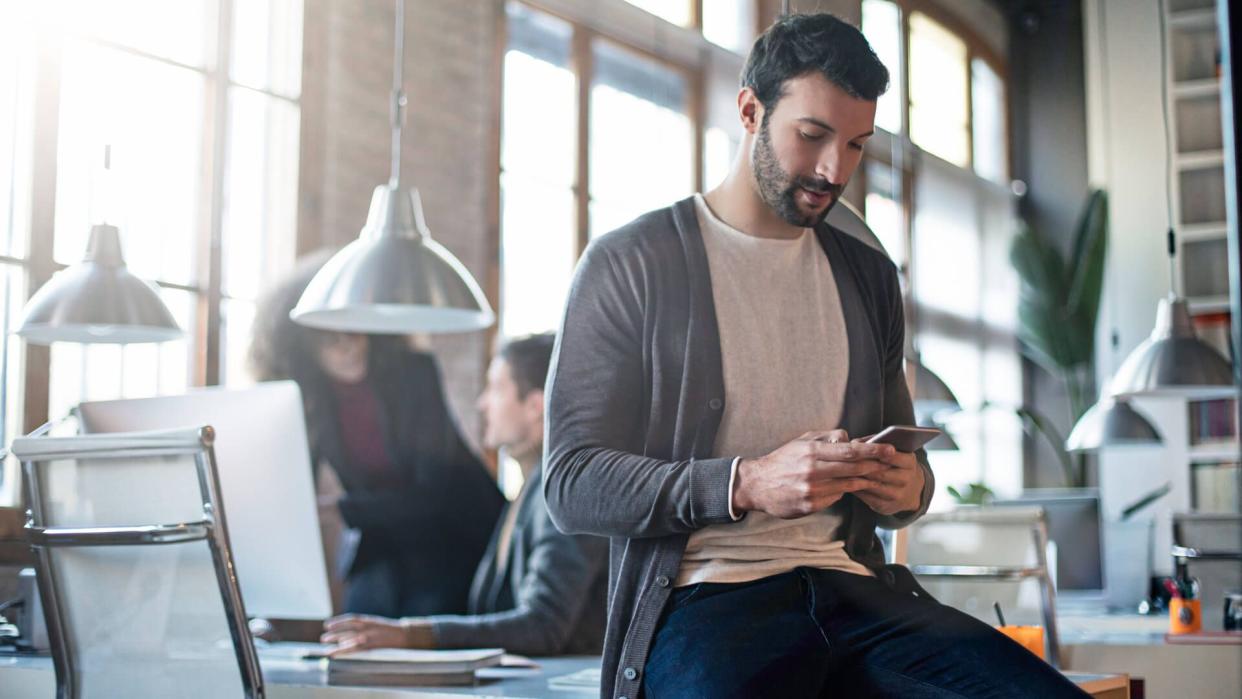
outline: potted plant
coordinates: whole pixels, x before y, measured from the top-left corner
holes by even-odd
[[[1092,190],[1078,220],[1070,254],[1067,259],[1044,235],[1029,227],[1022,227],[1011,246],[1010,259],[1021,280],[1018,315],[1018,336],[1023,355],[1064,384],[1068,398],[1070,425],[1074,424],[1094,402],[1095,394],[1093,378],[1096,328],[1103,282],[1108,226],[1107,196],[1103,190]],[[1068,454],[1062,436],[1049,418],[1028,405],[1016,409],[1028,433],[1042,435],[1050,444],[1060,463],[1066,487],[1086,486],[1086,454]]]

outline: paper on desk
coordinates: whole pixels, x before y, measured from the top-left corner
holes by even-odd
[[[507,668],[524,668],[539,669],[541,665],[528,657],[515,654],[505,653],[502,657],[500,665]]]
[[[548,680],[549,689],[560,690],[593,690],[598,691],[601,681],[601,668],[595,667],[581,670],[570,674],[553,677]]]

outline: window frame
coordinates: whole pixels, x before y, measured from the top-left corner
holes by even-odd
[[[601,31],[569,13],[535,0],[509,0],[497,4],[500,14],[496,58],[493,68],[495,74],[493,139],[491,158],[496,176],[491,178],[489,200],[492,228],[488,247],[493,251],[489,263],[487,293],[499,317],[505,312],[501,281],[504,272],[501,258],[502,226],[501,179],[505,171],[501,159],[501,137],[503,121],[504,63],[509,33],[505,7],[510,1],[565,22],[571,27],[569,68],[574,74],[576,89],[576,119],[574,180],[572,186],[576,226],[574,256],[577,260],[582,255],[590,241],[591,216],[590,163],[591,91],[594,85],[593,45],[596,40],[605,41],[679,73],[685,78],[687,87],[686,113],[692,125],[692,183],[695,191],[701,191],[704,181],[705,132],[706,128],[705,67],[660,54],[625,38],[621,33]],[[696,26],[677,30],[701,32],[701,0],[691,0],[697,9],[692,15]],[[497,323],[486,331],[489,347],[496,343],[501,323]]]
[[[1012,117],[1009,97],[1011,86],[1007,62],[969,26],[933,0],[887,0],[897,6],[899,13],[901,80],[897,87],[901,93],[899,132],[891,133],[879,128],[867,146],[864,163],[854,177],[861,182],[856,190],[858,208],[866,214],[865,198],[871,189],[867,180],[867,163],[876,163],[890,170],[900,190],[896,199],[902,215],[901,237],[905,247],[906,265],[903,269],[907,330],[917,338],[933,325],[940,330],[935,334],[968,344],[983,353],[1011,340],[1015,342],[1014,353],[1020,359],[1016,344],[1016,334],[977,317],[966,317],[929,305],[919,297],[916,281],[920,270],[916,248],[915,221],[920,209],[917,193],[921,159],[929,158],[959,172],[961,176],[972,180],[975,187],[1007,187],[1013,171]],[[964,167],[947,162],[918,145],[910,136],[910,19],[914,12],[920,12],[965,43],[967,160]],[[975,146],[974,79],[972,68],[975,58],[983,61],[998,77],[1002,91],[1002,130],[1005,165],[999,182],[976,172]],[[990,440],[985,437],[980,443],[979,459],[985,459]],[[984,476],[988,476],[987,465],[980,461]],[[979,417],[980,425],[988,418]]]
[[[1012,178],[1013,153],[1011,108],[1009,99],[1010,81],[1008,63],[967,24],[931,0],[885,0],[897,6],[899,13],[901,79],[898,88],[901,92],[899,133],[890,133],[878,127],[875,136],[868,142],[864,157],[866,161],[878,162],[900,172],[900,204],[903,215],[903,238],[908,254],[913,248],[913,223],[917,203],[914,196],[916,159],[922,157],[938,157],[915,144],[910,135],[910,17],[913,12],[922,13],[965,42],[967,50],[965,62],[967,112],[967,165],[961,169],[975,177],[985,179],[975,171],[974,150],[973,59],[980,58],[996,73],[1003,89],[1003,135],[1005,151],[1004,179]],[[869,189],[865,166],[860,166],[855,175],[859,187],[848,188],[859,194],[850,202],[866,215],[865,198]],[[916,303],[911,283],[909,291],[912,303]],[[909,261],[911,269],[902,271],[913,274],[913,261]]]
[[[246,90],[296,106],[300,113],[302,102],[301,90],[295,98],[274,88],[259,88],[234,81],[231,71],[234,7],[243,0],[216,0],[208,6],[210,20],[202,24],[205,52],[203,65],[191,65],[86,33],[44,29],[34,57],[31,137],[33,141],[29,189],[30,218],[27,232],[27,260],[5,260],[23,265],[27,271],[27,300],[57,272],[67,266],[54,260],[56,199],[63,56],[70,41],[83,42],[199,73],[204,81],[200,151],[202,159],[197,188],[200,210],[192,241],[194,248],[193,283],[185,284],[151,279],[158,287],[185,291],[195,295],[194,327],[184,328],[189,336],[187,382],[190,388],[219,385],[225,355],[223,306],[232,297],[223,290],[223,241],[226,158],[229,143],[230,89]],[[58,416],[50,416],[50,346],[23,343],[24,366],[21,426],[25,433]]]
[[[910,82],[909,77],[910,47],[910,18],[913,12],[924,14],[963,41],[967,50],[965,64],[966,81],[967,147],[967,163],[964,169],[975,175],[974,140],[974,113],[973,96],[974,80],[972,69],[974,59],[980,58],[995,72],[1003,88],[1004,118],[1003,137],[1006,151],[1005,178],[1011,177],[1013,160],[1010,107],[1008,98],[1010,82],[1007,61],[1001,56],[968,25],[954,15],[930,0],[889,0],[899,7],[901,14],[902,76],[901,135],[908,140],[910,131]]]

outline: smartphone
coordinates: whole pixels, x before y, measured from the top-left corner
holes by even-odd
[[[886,428],[866,440],[866,443],[877,443],[893,445],[900,452],[914,452],[943,433],[940,429],[935,428],[897,425],[893,425]]]

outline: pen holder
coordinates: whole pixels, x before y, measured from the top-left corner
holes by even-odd
[[[1175,597],[1170,600],[1169,615],[1169,634],[1185,634],[1199,632],[1202,626],[1201,613],[1201,599],[1188,599],[1181,597]]]
[[[999,631],[1042,659],[1045,659],[1044,628],[1038,625],[1006,625],[994,627]]]

